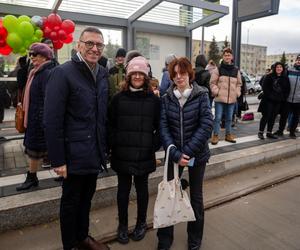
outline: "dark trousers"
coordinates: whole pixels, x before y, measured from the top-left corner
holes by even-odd
[[[132,175],[128,174],[118,174],[118,187],[117,198],[118,208],[119,224],[124,226],[128,226],[128,212],[129,196],[132,184]],[[148,205],[149,196],[148,189],[148,174],[140,176],[133,176],[137,197],[137,223],[142,223],[146,222],[147,211]]]
[[[286,102],[281,102],[280,106],[279,115],[280,113],[279,128],[278,130],[281,132],[283,132],[285,128],[287,121],[289,113],[289,104]]]
[[[203,234],[204,222],[204,216],[203,193],[203,180],[205,169],[206,164],[204,163],[199,166],[188,167],[189,174],[190,190],[190,196],[191,204],[197,221],[188,222],[187,227],[188,239],[188,243],[189,247],[200,247],[202,239]],[[159,242],[159,248],[170,248],[173,242],[173,238],[174,226],[163,228],[158,229],[157,235]],[[168,180],[173,179],[174,174],[170,174],[170,171],[168,171]],[[183,168],[179,166],[179,174],[182,175]]]
[[[265,103],[266,107],[265,112],[262,113],[262,117],[260,121],[259,127],[259,131],[262,132],[264,132],[265,127],[267,124],[267,132],[272,132],[273,127],[275,122],[276,117],[280,110],[280,102],[278,102],[266,101]]]
[[[91,174],[89,175],[70,175],[63,181],[61,202],[60,209],[60,216],[61,234],[64,250],[68,250],[73,248],[77,243],[84,240],[88,236],[89,228],[89,216],[91,205],[91,201],[96,189],[97,174]]]
[[[289,103],[289,109],[292,114],[292,118],[290,128],[290,134],[295,134],[295,132],[299,122],[300,110],[300,103]]]

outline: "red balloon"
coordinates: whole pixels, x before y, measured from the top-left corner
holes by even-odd
[[[60,26],[62,23],[61,17],[58,14],[52,13],[48,15],[47,19],[47,23],[48,27],[52,29],[56,26]]]
[[[72,42],[73,40],[73,35],[71,34],[69,34],[65,40],[62,41],[67,44],[68,44]]]
[[[68,34],[73,33],[75,29],[75,25],[73,21],[68,19],[67,19],[63,21],[61,25],[61,28]]]
[[[56,26],[52,29],[57,32],[62,28],[60,26]]]
[[[50,35],[52,31],[49,27],[45,27],[43,31],[45,39],[46,38],[50,38]]]
[[[10,47],[6,44],[6,46],[0,48],[0,54],[7,55],[8,55],[12,52],[12,48]]]
[[[67,35],[65,31],[61,29],[61,30],[58,31],[58,34],[59,40],[63,41],[64,40],[67,38]]]
[[[63,46],[63,42],[58,40],[59,41],[53,41],[53,45],[54,49],[61,49]]]
[[[58,40],[59,38],[57,33],[58,32],[52,31],[49,36],[50,38],[53,42]]]
[[[5,46],[6,44],[6,43],[5,39],[1,39],[0,37],[0,48]]]
[[[42,17],[43,22],[43,26],[42,29],[44,29],[49,26],[48,25],[47,17]]]

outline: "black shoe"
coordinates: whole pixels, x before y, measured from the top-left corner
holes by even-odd
[[[61,182],[65,179],[64,178],[63,176],[57,176],[59,177],[55,177],[54,180],[54,181]]]
[[[140,223],[138,222],[131,236],[131,239],[135,241],[139,241],[143,239],[145,236],[147,228],[147,224],[144,222],[145,223]]]
[[[25,182],[20,185],[21,186],[16,187],[17,192],[18,191],[27,190],[31,188],[32,187],[37,187],[39,182],[37,176],[37,174],[35,173],[30,173],[28,170]]]
[[[258,138],[264,140],[265,138],[263,134],[263,132],[258,132]]]
[[[296,139],[297,137],[295,133],[290,133],[289,136],[291,139]]]
[[[278,139],[278,137],[270,132],[267,132],[266,137],[272,139]]]
[[[122,244],[127,244],[129,242],[128,231],[128,227],[124,225],[119,225],[118,230],[117,237],[117,241]]]
[[[274,134],[274,135],[279,136],[283,136],[283,132],[279,130],[277,130]]]

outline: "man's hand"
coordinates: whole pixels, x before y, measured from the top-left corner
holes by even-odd
[[[186,166],[188,164],[190,157],[188,155],[182,154],[182,155],[178,163],[180,166]]]
[[[66,180],[67,176],[67,169],[66,165],[62,165],[62,166],[54,168],[54,172],[59,176],[61,176],[65,178]]]

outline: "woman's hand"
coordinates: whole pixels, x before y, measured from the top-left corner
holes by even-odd
[[[189,162],[190,158],[188,155],[182,154],[182,155],[178,163],[180,166],[187,166],[188,162]]]
[[[62,166],[54,168],[54,172],[59,176],[61,176],[65,178],[66,180],[67,176],[67,169],[66,165],[62,165]]]

